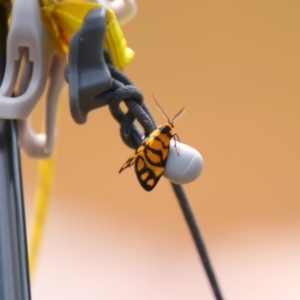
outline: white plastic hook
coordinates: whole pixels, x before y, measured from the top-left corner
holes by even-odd
[[[19,127],[20,131],[19,138],[21,145],[30,156],[46,157],[50,155],[54,144],[55,124],[55,119],[57,100],[64,83],[63,71],[66,61],[65,55],[59,49],[55,40],[47,31],[40,18],[40,7],[37,0],[15,0],[13,4],[11,19],[11,23],[7,40],[7,51],[6,68],[2,84],[0,88],[0,118],[24,120],[19,122]],[[46,100],[46,115],[45,134],[36,134],[31,131],[28,118],[34,107],[44,91],[49,75],[50,77],[49,88]],[[21,85],[18,95],[14,97],[13,94],[16,88],[18,76],[21,78]],[[25,65],[23,74],[18,75],[22,60],[25,61]]]
[[[64,64],[56,56],[52,63],[49,74],[49,88],[47,92],[46,100],[45,113],[45,133],[37,133],[33,132],[30,125],[29,118],[25,120],[18,120],[19,141],[20,145],[29,156],[36,157],[48,157],[52,152],[53,147],[55,140],[55,131],[57,104],[62,87],[64,83],[63,73],[64,69]],[[23,86],[26,79],[26,69],[25,67],[23,79],[21,83],[20,90],[24,90]]]

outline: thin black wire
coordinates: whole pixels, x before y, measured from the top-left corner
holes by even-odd
[[[173,189],[176,195],[183,213],[186,221],[188,225],[193,238],[200,257],[210,283],[213,290],[215,296],[217,300],[223,300],[223,298],[215,275],[207,252],[206,247],[196,220],[192,211],[192,209],[189,203],[186,195],[182,186],[177,184],[171,183]]]
[[[114,81],[114,86],[117,90],[115,96],[109,104],[110,110],[115,119],[121,124],[121,136],[123,140],[129,147],[136,148],[142,143],[143,139],[157,127],[149,111],[143,102],[140,94],[137,89],[123,73],[112,66],[108,66]],[[171,183],[172,187],[177,198],[191,233],[201,260],[212,288],[214,295],[217,300],[223,300],[223,298],[206,249],[205,244],[190,205],[187,197],[182,186],[177,184]],[[141,132],[133,122],[136,118],[145,130],[145,135],[142,135]],[[124,101],[129,110],[126,114],[122,112],[119,105],[121,101]]]

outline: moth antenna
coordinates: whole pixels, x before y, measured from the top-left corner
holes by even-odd
[[[172,122],[173,124],[177,118],[178,119],[181,115],[182,116],[185,111],[185,107],[184,107],[173,117]]]
[[[163,109],[159,104],[156,99],[154,95],[152,93],[152,96],[157,106],[163,115],[165,116],[169,123],[170,123],[170,119],[169,118]]]

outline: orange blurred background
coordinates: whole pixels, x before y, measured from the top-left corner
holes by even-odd
[[[209,253],[224,295],[226,299],[300,299],[300,158],[300,117],[300,34],[300,1],[257,1],[177,1],[139,0],[137,17],[123,27],[128,44],[136,53],[134,60],[124,71],[141,90],[158,124],[165,122],[152,101],[153,92],[171,117],[185,104],[187,111],[175,128],[182,141],[200,151],[204,159],[204,169],[200,177],[185,188],[205,239]],[[70,116],[67,86],[60,100],[64,103],[63,118],[59,125],[57,144],[58,158],[56,162],[55,180],[42,247],[32,285],[33,299],[45,300],[118,299],[214,299],[209,285],[177,201],[166,179],[162,179],[152,192],[147,193],[140,187],[132,168],[119,175],[118,170],[133,151],[122,143],[119,134],[119,126],[113,119],[107,107],[91,112],[85,125],[76,125]],[[37,174],[37,160],[22,155],[23,178],[28,227],[32,214]],[[34,126],[39,129],[41,123],[42,103],[34,111]]]

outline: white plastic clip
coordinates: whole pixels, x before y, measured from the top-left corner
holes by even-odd
[[[2,84],[0,88],[0,118],[24,120],[19,122],[19,138],[20,144],[28,155],[39,157],[46,157],[50,155],[53,148],[55,132],[55,117],[58,98],[64,83],[63,70],[66,63],[66,57],[59,49],[55,40],[47,31],[40,18],[40,7],[37,0],[15,0],[13,4],[11,20],[7,42],[7,55],[5,72]],[[40,98],[46,86],[49,77],[49,86],[46,99],[45,134],[36,134],[31,130],[28,118],[33,109]],[[21,78],[21,84],[16,96],[16,90],[18,77]],[[24,62],[24,66],[22,74],[18,74],[21,72],[21,63]]]

